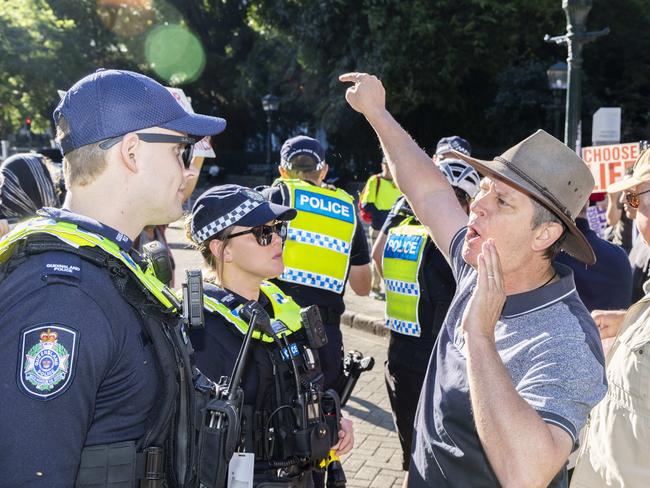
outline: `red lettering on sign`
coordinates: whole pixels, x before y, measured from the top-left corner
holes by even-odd
[[[605,191],[609,185],[621,179],[625,174],[625,170],[633,165],[639,154],[640,150],[638,143],[625,143],[625,144],[591,147],[584,147],[582,153],[583,159],[590,168],[595,180],[595,185],[594,192],[600,192]]]

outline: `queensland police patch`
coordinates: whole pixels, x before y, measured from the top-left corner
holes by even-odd
[[[29,396],[42,400],[50,400],[63,393],[69,386],[72,381],[78,345],[78,333],[70,327],[57,324],[42,324],[25,329],[21,334],[20,365],[18,371],[18,385]]]

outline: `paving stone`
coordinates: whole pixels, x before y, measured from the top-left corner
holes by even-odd
[[[381,473],[376,476],[372,481],[370,485],[371,488],[385,488],[389,487],[393,485],[397,478],[393,476]]]
[[[379,474],[380,468],[367,466],[365,465],[359,469],[354,475],[354,479],[361,479],[366,480],[370,482]]]

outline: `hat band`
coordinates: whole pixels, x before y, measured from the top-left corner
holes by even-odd
[[[230,226],[235,224],[252,211],[266,202],[247,200],[228,213],[209,223],[199,230],[193,233],[193,237],[195,241],[200,243]]]
[[[512,171],[525,181],[532,186],[543,196],[550,201],[566,216],[573,221],[574,219],[569,209],[565,206],[551,193],[547,189],[536,182],[520,169],[509,161],[499,156],[494,159],[506,165],[506,167]]]

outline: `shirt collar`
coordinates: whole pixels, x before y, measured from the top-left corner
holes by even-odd
[[[569,267],[559,263],[554,263],[553,265],[560,279],[555,282],[539,288],[526,292],[508,296],[502,314],[502,318],[511,318],[533,312],[561,300],[576,291],[573,275],[573,271]]]
[[[133,243],[129,237],[122,233],[89,217],[77,214],[65,209],[61,209],[46,207],[39,211],[39,215],[74,224],[86,230],[100,235],[114,242],[123,250],[128,252],[131,248]]]

